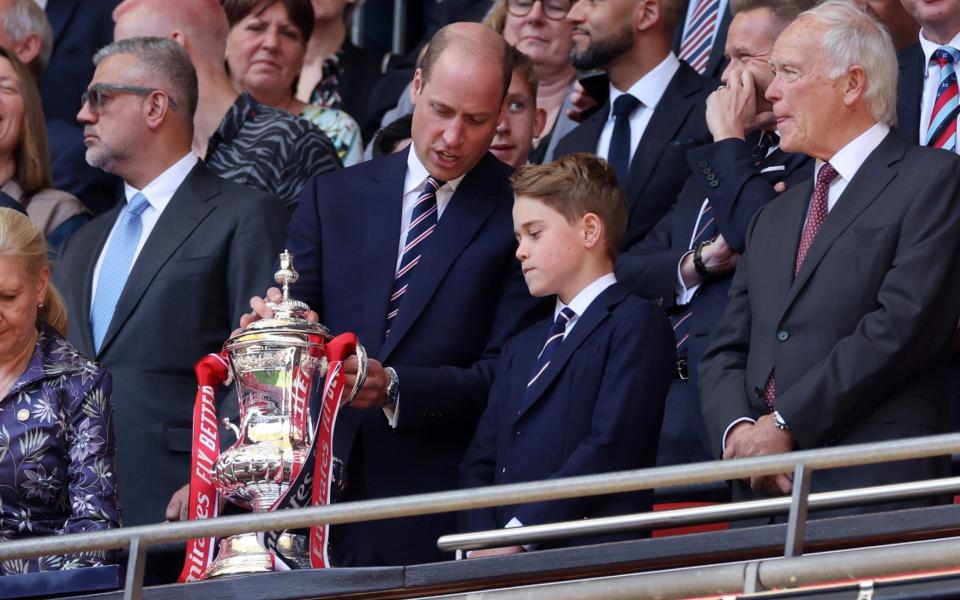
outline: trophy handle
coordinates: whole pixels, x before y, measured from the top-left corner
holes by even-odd
[[[368,359],[366,350],[358,341],[355,335],[351,333],[345,333],[335,337],[326,344],[326,356],[329,362],[342,361],[356,353],[358,360],[358,370],[356,379],[352,389],[341,402],[341,406],[350,404],[362,388],[367,375]]]

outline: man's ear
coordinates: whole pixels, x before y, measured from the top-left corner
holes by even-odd
[[[411,87],[410,98],[413,105],[416,105],[422,92],[422,88],[424,83],[422,69],[418,68],[415,71]]]
[[[842,85],[843,100],[846,106],[850,106],[856,101],[864,96],[867,90],[868,82],[867,75],[864,69],[859,65],[853,65],[848,70],[844,78]]]
[[[640,0],[636,3],[632,17],[634,31],[642,31],[647,30],[653,27],[659,27],[661,19],[661,10],[658,0]]]
[[[602,242],[604,235],[604,227],[603,222],[596,213],[588,212],[581,219],[581,226],[582,230],[584,247],[590,249]]]
[[[149,129],[154,130],[160,126],[171,110],[170,103],[170,97],[166,94],[158,91],[147,96],[144,108],[147,125]]]
[[[41,39],[39,33],[31,32],[14,46],[14,52],[18,59],[25,65],[30,65],[39,56],[41,47]]]

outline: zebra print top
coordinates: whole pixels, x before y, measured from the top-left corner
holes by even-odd
[[[230,108],[216,131],[209,140],[205,163],[213,172],[226,179],[272,193],[282,199],[291,214],[295,208],[301,191],[311,176],[334,170],[342,166],[336,150],[325,134],[312,124],[285,111],[259,103],[247,93],[242,93]]]

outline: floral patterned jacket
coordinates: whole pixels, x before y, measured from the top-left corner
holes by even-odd
[[[115,440],[112,427],[111,380],[109,372],[81,355],[50,326],[43,324],[29,365],[0,403],[0,541],[36,536],[104,530],[119,526],[120,512],[114,466]],[[94,552],[0,562],[0,572],[5,575],[103,565],[115,561],[115,552]]]

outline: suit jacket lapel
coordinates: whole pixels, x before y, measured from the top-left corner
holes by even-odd
[[[612,307],[620,303],[626,295],[625,289],[616,284],[603,291],[577,320],[573,329],[555,351],[547,368],[532,386],[521,395],[521,404],[513,420],[515,422],[521,418],[536,402],[545,392],[563,369],[579,346],[602,321],[610,314]],[[531,367],[527,372],[528,377],[533,364],[531,361]],[[533,353],[539,352],[539,347]]]
[[[493,158],[488,154],[461,182],[442,215],[435,230],[426,243],[417,266],[410,277],[409,287],[403,298],[398,314],[391,327],[391,334],[385,341],[380,353],[381,360],[385,361],[424,310],[447,272],[495,208],[494,202],[477,201],[477,196],[491,193],[484,191],[484,162]]]
[[[103,354],[131,314],[157,273],[206,216],[215,209],[215,204],[205,202],[220,193],[219,181],[201,161],[190,173],[178,189],[161,215],[135,262],[117,304],[113,318],[103,340],[99,355]]]
[[[109,210],[106,217],[89,225],[100,229],[95,237],[95,242],[87,255],[80,282],[79,299],[78,297],[79,314],[71,315],[71,322],[76,323],[70,327],[75,327],[79,337],[73,340],[79,351],[87,356],[95,356],[90,318],[93,276],[97,261],[104,250],[110,233],[126,200],[121,199],[114,207]]]
[[[80,0],[48,0],[45,11],[52,30],[54,42],[59,39],[69,18],[80,5]]]
[[[361,253],[361,265],[363,276],[358,283],[362,299],[362,316],[363,330],[358,333],[371,356],[383,359],[381,352],[386,326],[386,317],[396,271],[397,256],[399,247],[403,189],[406,170],[407,151],[384,157],[382,169],[376,169],[371,178],[371,189],[358,196],[358,200],[362,200],[363,226]]]
[[[638,199],[650,179],[659,160],[667,146],[671,143],[695,105],[687,97],[702,89],[702,79],[684,62],[680,67],[668,85],[655,110],[647,126],[631,161],[626,190],[628,199]]]
[[[568,135],[571,139],[571,150],[577,152],[585,152],[596,153],[600,135],[610,113],[610,106],[607,102],[578,126],[573,129]]]
[[[895,172],[887,168],[891,164],[901,159],[905,149],[904,142],[898,138],[896,133],[891,132],[866,160],[848,185],[827,217],[809,249],[803,264],[794,281],[787,302],[788,307],[795,298],[833,243],[878,196],[895,176]]]

